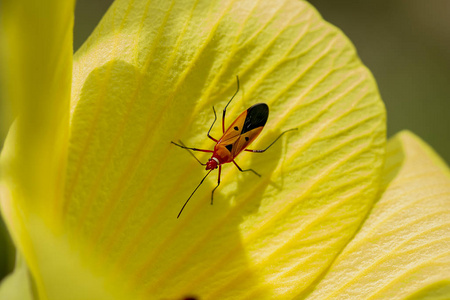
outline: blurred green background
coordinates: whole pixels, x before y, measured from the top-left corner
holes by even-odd
[[[308,2],[313,4],[326,20],[337,26],[352,40],[363,62],[373,73],[386,106],[388,119],[388,137],[403,129],[411,130],[427,142],[449,163],[450,159],[450,0],[434,0],[430,1],[416,0],[368,0],[364,1],[350,0],[312,0]]]
[[[403,129],[409,129],[418,135],[431,145],[446,161],[450,163],[450,0],[425,1],[421,0],[312,0],[308,1],[315,6],[325,19],[340,28],[352,40],[362,60],[373,73],[377,81],[381,95],[386,105],[388,117],[388,137]],[[78,0],[76,9],[74,50],[78,48],[89,35],[113,0]]]
[[[446,161],[450,163],[450,0],[444,0],[367,0],[363,1],[353,0],[310,0],[324,18],[341,29],[353,42],[362,60],[373,73],[378,83],[380,92],[387,108],[388,116],[388,137],[403,129],[408,129],[417,134],[431,145]],[[113,0],[77,0],[74,34],[74,50],[78,49],[94,28]],[[11,268],[14,255],[8,244],[4,245],[6,233],[0,222],[0,257],[10,257],[10,260],[0,260],[0,278]]]

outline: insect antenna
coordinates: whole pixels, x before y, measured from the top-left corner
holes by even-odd
[[[177,217],[178,219],[179,217],[187,204],[193,195],[203,182],[206,178],[211,172],[213,169],[209,171],[204,177],[195,189],[191,194],[184,204],[179,213]]]

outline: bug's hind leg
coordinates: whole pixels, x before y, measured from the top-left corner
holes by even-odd
[[[213,205],[213,198],[214,192],[218,187],[220,184],[221,169],[221,165],[219,165],[218,176],[218,182],[216,187],[212,190],[211,197],[211,205]]]
[[[269,149],[272,145],[286,133],[292,131],[297,130],[297,128],[292,128],[294,129],[290,129],[283,132],[267,147],[266,148],[261,150],[257,150],[245,149],[245,151],[249,152],[258,153],[262,153]]]
[[[262,176],[254,170],[252,169],[246,169],[244,170],[238,166],[238,165],[233,159],[233,162],[239,170],[239,171],[244,172],[250,171],[254,173],[256,175],[260,177]]]

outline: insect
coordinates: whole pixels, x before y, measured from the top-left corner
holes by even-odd
[[[268,149],[284,134],[290,131],[297,130],[297,128],[290,129],[283,132],[267,147],[261,150],[252,150],[247,148],[257,137],[263,129],[267,121],[269,113],[268,105],[264,103],[258,103],[252,106],[239,115],[233,123],[225,131],[225,120],[226,110],[228,106],[239,91],[239,77],[236,75],[237,83],[237,89],[223,110],[222,125],[223,136],[218,140],[211,136],[210,132],[214,125],[217,119],[217,115],[214,106],[213,110],[215,118],[207,134],[208,137],[216,143],[214,150],[210,150],[187,147],[179,140],[179,144],[171,141],[171,143],[186,150],[202,165],[209,171],[204,177],[186,201],[178,214],[177,218],[179,218],[186,205],[206,178],[213,170],[218,168],[218,179],[216,187],[211,191],[211,206],[213,203],[214,192],[220,184],[221,170],[223,164],[232,162],[241,172],[251,172],[260,177],[262,176],[253,169],[243,169],[236,163],[235,158],[243,151],[258,153],[263,153]],[[190,150],[204,152],[213,153],[206,163],[202,163]]]

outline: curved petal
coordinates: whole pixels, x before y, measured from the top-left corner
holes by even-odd
[[[54,230],[62,229],[55,224],[60,223],[62,198],[64,187],[64,175],[68,144],[70,88],[72,67],[72,30],[74,1],[47,0],[43,1],[26,1],[4,0],[0,11],[1,39],[2,92],[15,114],[16,119],[5,142],[1,157],[1,179],[0,186],[1,208],[3,216],[14,241],[23,254],[34,277],[41,299],[45,298],[45,289],[41,279],[41,267],[33,243],[41,239],[30,231],[33,227],[31,219],[39,219]]]
[[[3,279],[0,285],[0,299],[15,300],[33,300],[37,299],[33,295],[31,282],[29,272],[25,262],[22,258],[18,258],[17,261],[16,266],[13,272]]]
[[[387,158],[384,174],[385,190],[381,198],[375,205],[360,231],[339,257],[325,277],[308,299],[443,299],[448,298],[450,290],[450,254],[449,250],[450,232],[450,170],[432,149],[417,137],[408,132],[401,132],[389,141],[387,148]]]
[[[203,299],[290,299],[306,290],[329,265],[356,231],[376,196],[384,153],[385,129],[384,108],[371,75],[358,59],[352,46],[340,32],[325,22],[306,2],[296,1],[116,1],[91,37],[75,56],[70,146],[64,215],[69,236],[85,265],[106,278],[108,288],[124,290],[135,298],[178,298],[194,294]],[[211,105],[221,110],[236,89],[235,75],[241,78],[241,90],[228,108],[226,124],[251,105],[261,101],[269,104],[270,118],[253,148],[265,148],[281,131],[296,127],[297,131],[288,133],[264,154],[243,153],[236,159],[243,168],[253,168],[262,174],[262,179],[247,173],[240,174],[232,164],[223,166],[222,183],[216,192],[213,207],[209,203],[216,179],[211,175],[197,192],[179,219],[177,215],[184,202],[204,175],[204,171],[188,153],[169,142],[180,139],[190,146],[211,149],[214,144],[205,137],[213,118]],[[211,132],[216,138],[221,135],[220,124]],[[199,155],[200,160],[207,160],[207,155]]]
[[[67,143],[68,142],[70,89],[72,68],[72,34],[74,1],[21,1],[7,0],[2,3],[1,18],[2,42],[2,77],[6,100],[10,102],[16,117],[16,121],[6,141],[2,156],[2,179],[10,188],[16,202],[21,205],[34,206],[33,209],[41,209],[40,213],[52,214],[56,211],[57,199],[61,199],[62,183],[61,176],[65,166]],[[59,184],[55,189],[55,182]]]

